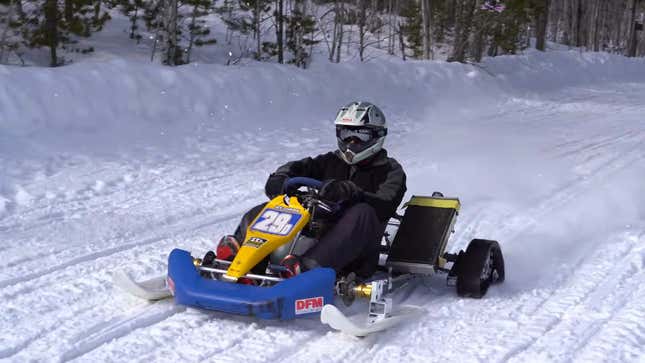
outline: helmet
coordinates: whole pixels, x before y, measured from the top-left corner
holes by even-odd
[[[341,158],[346,162],[351,165],[355,164],[379,152],[382,148],[387,132],[385,116],[378,107],[368,102],[352,102],[339,110],[335,120],[337,140]]]

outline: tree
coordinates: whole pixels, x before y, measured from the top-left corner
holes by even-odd
[[[476,6],[476,0],[457,0],[455,32],[452,55],[449,59],[449,61],[465,62],[466,58],[466,52],[473,22]]]
[[[20,47],[21,43],[20,32],[19,28],[22,24],[21,15],[21,11],[19,5],[19,1],[0,0],[0,64],[8,64],[10,53],[16,53]]]
[[[129,35],[130,39],[135,39],[138,45],[142,37],[139,31],[139,22],[144,18],[145,5],[144,0],[120,0],[116,3],[121,13],[128,17],[130,21],[130,31]]]
[[[422,28],[423,26],[420,5],[415,1],[407,3],[402,12],[402,16],[406,19],[406,22],[400,26],[400,31],[405,38],[401,40],[402,53],[405,55],[405,48],[412,50],[412,57],[420,59],[423,55],[423,32]]]
[[[105,11],[101,11],[100,0],[66,0],[61,4],[56,0],[35,0],[25,13],[21,31],[24,42],[30,47],[48,47],[50,51],[50,66],[54,67],[62,64],[66,61],[58,56],[58,48],[80,52],[90,52],[93,48],[83,48],[75,46],[80,38],[87,38],[93,33],[101,30],[104,24],[110,17]]]
[[[545,51],[546,41],[546,35],[548,23],[549,8],[550,4],[550,0],[533,0],[532,5],[533,10],[534,14],[536,34],[536,49],[541,51]]]
[[[422,32],[422,39],[423,59],[431,59],[431,25],[432,19],[431,4],[430,0],[420,0],[421,6]]]
[[[154,43],[150,60],[154,60],[154,55],[159,50],[163,54],[162,63],[167,65],[174,66],[190,63],[193,48],[217,43],[215,39],[210,36],[210,30],[207,26],[204,17],[214,12],[213,3],[209,0],[154,0],[145,7],[145,20],[148,30],[154,33]]]
[[[186,63],[190,63],[190,59],[193,47],[194,46],[199,47],[216,43],[216,39],[208,36],[210,35],[210,30],[206,25],[204,18],[204,16],[209,15],[212,11],[213,5],[212,0],[187,0],[186,4],[191,6],[192,10],[190,14],[190,23],[188,26],[188,45],[185,52],[186,54]]]
[[[311,53],[306,48],[319,42],[314,39],[313,34],[316,28],[316,22],[314,17],[306,14],[303,0],[295,0],[289,16],[287,16],[287,25],[286,40],[287,48],[291,53],[293,58],[288,62],[294,64],[299,67],[306,68],[310,60]]]

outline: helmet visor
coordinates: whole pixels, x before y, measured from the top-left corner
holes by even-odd
[[[384,130],[374,129],[376,128],[362,127],[338,126],[336,129],[336,135],[339,140],[343,142],[349,142],[352,138],[361,143],[369,143],[375,139],[379,137],[384,136]]]

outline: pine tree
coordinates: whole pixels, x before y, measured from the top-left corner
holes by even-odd
[[[238,33],[246,35],[251,35],[255,41],[255,47],[254,58],[259,60],[266,59],[266,55],[270,57],[277,54],[277,45],[272,42],[262,41],[262,32],[264,23],[271,18],[265,15],[271,10],[271,0],[225,0],[223,5],[216,8],[216,12],[222,15],[222,20],[227,26],[227,34]]]
[[[154,33],[154,43],[150,60],[154,60],[154,55],[159,51],[162,55],[162,63],[171,66],[175,66],[189,63],[194,47],[199,47],[216,43],[216,39],[210,36],[210,30],[204,17],[211,14],[215,11],[212,0],[154,0],[146,4],[144,18],[148,31]]]
[[[101,30],[105,22],[110,18],[107,12],[100,10],[100,0],[65,0],[61,5],[55,0],[34,0],[25,12],[25,20],[21,27],[21,32],[25,43],[30,47],[48,47],[50,51],[50,66],[57,66],[62,64],[66,61],[58,55],[58,48],[69,51],[84,52],[93,51],[93,48],[81,48],[76,45],[79,38],[88,37],[93,33]]]
[[[505,7],[498,15],[493,35],[495,44],[501,50],[501,54],[516,54],[518,50],[525,49],[527,45],[525,40],[528,40],[528,35],[525,31],[530,21],[529,14],[527,13],[528,5],[528,0],[513,0],[505,2]]]
[[[405,18],[406,22],[400,26],[400,30],[404,37],[406,44],[402,44],[402,46],[411,50],[413,58],[421,59],[423,55],[422,18],[421,15],[420,4],[415,1],[410,1],[403,7],[401,16]]]
[[[20,28],[23,24],[23,15],[17,1],[4,0],[0,0],[0,64],[6,64],[9,62],[10,54],[14,53],[20,58],[19,50],[21,46]]]
[[[138,45],[142,37],[141,33],[139,31],[139,22],[144,20],[145,14],[145,5],[144,0],[118,0],[117,5],[122,14],[128,17],[130,21],[130,31],[129,35],[130,39],[135,39]]]
[[[287,16],[286,44],[293,57],[289,62],[294,64],[299,67],[306,68],[310,60],[311,54],[307,48],[319,42],[314,39],[313,34],[316,29],[316,21],[314,17],[305,13],[303,0],[296,0],[292,9],[291,14]]]
[[[190,23],[188,26],[188,45],[186,51],[186,62],[190,64],[190,59],[193,46],[199,47],[216,43],[216,38],[208,37],[210,34],[210,28],[207,27],[206,22],[203,17],[210,14],[212,12],[213,4],[211,0],[187,0],[188,5],[192,6],[192,11],[190,17]]]

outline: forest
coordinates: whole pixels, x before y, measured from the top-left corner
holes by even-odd
[[[90,53],[102,47],[101,41],[91,41],[115,17],[127,18],[128,28],[121,32],[128,41],[147,46],[151,61],[173,66],[191,63],[191,56],[195,48],[221,45],[236,46],[241,52],[225,62],[230,63],[245,58],[278,63],[289,63],[306,69],[314,52],[319,51],[331,62],[339,63],[349,58],[367,62],[375,55],[387,54],[405,59],[440,59],[459,62],[480,62],[483,57],[517,53],[529,47],[545,50],[550,42],[585,51],[602,51],[633,57],[645,56],[645,39],[643,29],[645,1],[639,0],[313,0],[0,0],[0,64],[30,65],[29,56],[34,50],[47,51],[49,66],[55,67],[70,63],[65,54],[76,53]]]

